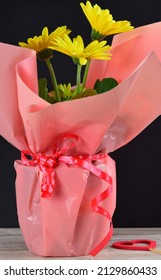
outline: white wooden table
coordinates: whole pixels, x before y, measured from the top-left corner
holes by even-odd
[[[157,254],[147,251],[132,251],[116,249],[112,248],[111,244],[116,241],[130,240],[133,239],[149,239],[157,241],[157,249],[161,249],[161,228],[115,228],[113,236],[107,247],[100,252],[96,257],[88,256],[67,258],[70,259],[77,259],[88,260],[92,259],[111,260],[136,260],[140,259],[145,260],[161,260],[161,255]],[[11,229],[0,228],[0,259],[3,260],[11,259],[14,260],[20,259],[25,260],[40,259],[44,259],[44,258],[36,255],[28,251],[24,242],[21,234],[20,229],[16,228]],[[67,259],[65,258],[56,258],[59,259]],[[54,258],[49,257],[53,260]]]

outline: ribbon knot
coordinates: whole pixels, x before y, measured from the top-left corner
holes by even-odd
[[[38,154],[38,157],[37,162],[41,169],[45,168],[51,170],[49,169],[56,168],[58,164],[58,159],[54,158],[54,154],[53,156],[49,156],[44,154],[44,155],[39,156]]]
[[[44,153],[36,153],[38,154],[28,151],[22,151],[21,154],[21,160],[23,164],[31,166],[38,165],[39,169],[39,175],[41,179],[41,196],[43,197],[50,198],[53,194],[54,189],[55,185],[55,170],[59,163],[60,162],[65,162],[66,164],[70,164],[74,165],[74,157],[71,157],[65,156],[66,152],[70,150],[75,146],[79,139],[76,135],[72,134],[68,134],[59,138],[54,147],[53,148],[53,153],[52,155],[48,155]],[[68,144],[64,147],[61,147],[62,145],[66,140],[68,140]]]
[[[111,237],[113,232],[113,228],[111,215],[101,206],[99,204],[108,197],[109,197],[112,191],[112,178],[106,173],[94,165],[93,162],[107,158],[107,154],[101,152],[95,155],[75,155],[69,156],[64,154],[68,151],[75,147],[79,139],[79,137],[73,134],[68,134],[61,137],[57,142],[53,150],[53,155],[48,155],[40,153],[36,154],[29,151],[21,151],[21,160],[23,164],[30,166],[38,165],[39,169],[39,174],[41,181],[41,196],[45,198],[49,198],[53,196],[53,192],[55,187],[55,178],[56,174],[55,170],[59,163],[62,162],[68,165],[76,166],[81,167],[89,171],[99,178],[107,182],[108,184],[108,188],[96,197],[91,200],[91,206],[94,212],[96,212],[102,215],[107,218],[110,222],[110,227],[109,231],[105,237],[89,254],[93,255],[93,256],[97,254],[107,244]],[[67,146],[61,148],[61,143],[62,145],[64,140],[70,140],[70,144],[66,145]],[[30,159],[27,158],[30,157]]]

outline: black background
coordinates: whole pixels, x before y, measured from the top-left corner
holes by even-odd
[[[111,157],[116,161],[117,173],[117,205],[113,220],[115,227],[161,227],[161,122],[161,117],[159,117],[139,135],[125,146],[110,154]],[[62,1],[55,0],[51,1],[25,1],[1,0],[0,19],[0,41],[6,43],[17,45],[18,41],[25,41],[29,37],[40,34],[43,27],[48,25],[49,32],[62,25],[67,25],[72,31],[73,36],[80,34],[88,41],[90,37],[90,27],[79,5],[80,1],[76,0]],[[14,160],[20,159],[20,153],[0,136],[0,227],[18,227],[16,210],[15,191],[14,180],[15,182],[15,172],[13,166]],[[104,8],[108,8],[116,21],[125,19],[130,20],[135,27],[159,21],[161,21],[161,1],[157,0],[150,1],[144,0],[127,1],[113,0],[91,0],[91,4],[97,4]],[[64,55],[62,62],[61,57],[55,58],[54,62],[57,76],[59,82],[70,82],[75,83],[73,79],[75,71],[74,66],[68,58],[64,62]],[[41,74],[46,74],[46,69],[39,65]]]

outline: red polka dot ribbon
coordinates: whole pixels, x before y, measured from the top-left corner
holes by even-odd
[[[108,188],[103,192],[96,197],[91,200],[91,206],[93,211],[107,218],[110,222],[110,227],[108,232],[104,239],[92,250],[90,251],[90,255],[94,256],[100,251],[104,248],[109,241],[112,235],[113,231],[112,219],[110,213],[102,207],[99,204],[108,197],[109,197],[112,191],[112,178],[106,173],[98,168],[93,164],[95,161],[107,158],[108,155],[104,153],[100,153],[93,155],[74,155],[70,156],[65,154],[71,150],[75,147],[79,140],[79,136],[72,134],[67,134],[67,135],[60,137],[57,142],[53,149],[53,155],[47,155],[44,153],[38,153],[36,154],[29,151],[21,151],[21,160],[24,165],[33,166],[38,165],[39,169],[42,175],[41,178],[41,196],[45,198],[49,198],[53,196],[53,194],[56,183],[55,179],[56,175],[56,168],[60,162],[70,165],[77,166],[85,169],[92,173],[99,178],[106,181],[108,184]],[[69,143],[64,146],[66,139]]]

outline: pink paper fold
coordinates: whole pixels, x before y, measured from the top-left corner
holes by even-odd
[[[119,81],[119,85],[121,96],[124,89],[126,92],[126,98],[120,107],[114,120],[108,129],[101,146],[102,148],[105,144],[109,152],[116,150],[130,141],[142,131],[146,127],[160,115],[161,111],[160,101],[161,91],[161,87],[160,76],[161,66],[160,62],[161,58],[161,39],[158,35],[161,31],[161,22],[157,22],[146,26],[136,28],[132,31],[124,33],[114,36],[112,44],[112,57],[111,61],[92,61],[88,77],[87,86],[92,87],[97,78],[102,79],[106,77],[113,77]],[[117,87],[109,92],[109,94],[116,94]]]
[[[103,140],[107,145],[108,153],[128,143],[155,119],[160,115],[160,96],[161,85],[160,80],[161,68],[159,58],[161,54],[160,41],[158,34],[161,29],[161,22],[147,26],[138,28],[126,33],[115,36],[112,51],[113,55],[112,60],[107,62],[97,61],[92,62],[88,78],[88,86],[92,86],[97,77],[102,78],[108,76],[112,76],[119,80],[120,85],[106,93],[88,98],[59,103],[51,105],[40,98],[37,94],[37,74],[35,58],[35,53],[32,51],[4,44],[0,44],[0,55],[3,62],[3,70],[1,66],[1,89],[0,93],[2,101],[0,105],[0,134],[12,144],[21,150],[28,148],[34,152],[50,152],[56,138],[62,134],[67,133],[75,133],[80,137],[80,141],[77,147],[77,152],[91,154],[100,149],[99,147]]]
[[[26,82],[26,86],[28,86],[35,92],[37,92],[37,73],[36,66],[35,53],[30,50],[24,49],[6,44],[0,43],[0,60],[1,64],[0,69],[0,126],[0,133],[5,139],[16,147],[20,150],[27,148],[26,135],[25,136],[24,126],[19,112],[18,103],[17,89],[16,68],[17,64],[22,61],[25,69]]]

